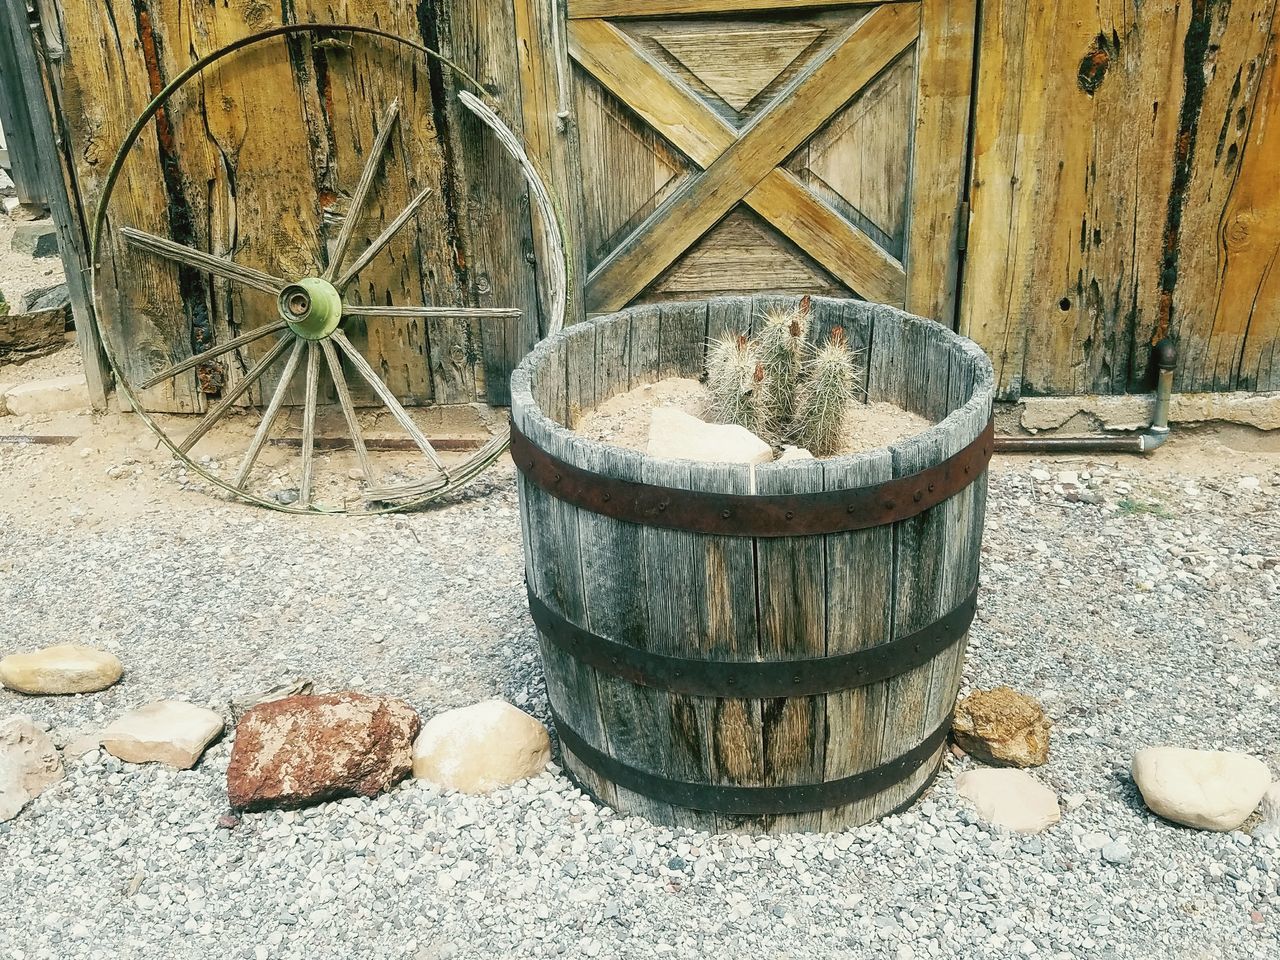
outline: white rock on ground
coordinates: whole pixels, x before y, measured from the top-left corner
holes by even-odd
[[[60,644],[32,652],[13,654],[0,660],[0,684],[12,690],[31,695],[63,695],[89,693],[103,690],[118,682],[123,674],[123,667],[119,659],[111,653],[80,644]]]
[[[956,779],[956,792],[974,804],[980,817],[988,822],[1017,832],[1030,834],[1039,833],[1059,822],[1061,815],[1056,794],[1023,770],[979,768],[960,773]]]
[[[1147,806],[1161,817],[1186,826],[1207,830],[1228,831],[1239,828],[1257,807],[1271,782],[1271,775],[1266,765],[1256,758],[1238,752],[1197,750],[1168,746],[1139,750],[1132,760],[1132,774]]]
[[[541,773],[551,756],[548,732],[537,720],[505,701],[496,699],[441,713],[426,723],[414,745],[413,775],[442,787],[468,793],[487,793]]]
[[[126,713],[109,725],[102,733],[101,742],[104,749],[117,758],[132,763],[158,762],[181,769],[191,769],[205,750],[223,732],[224,722],[220,715],[211,710],[181,701],[163,700]]]
[[[66,376],[35,381],[10,387],[3,396],[3,405],[11,415],[19,416],[89,409],[91,403],[86,382],[82,375],[76,374]]]
[[[651,411],[647,452],[650,456],[667,459],[681,459],[712,462],[756,464],[768,463],[774,459],[772,448],[763,440],[744,427],[730,424],[709,424],[680,410],[666,407],[658,407]]]
[[[1272,784],[1264,794],[1260,809],[1262,820],[1252,833],[1253,839],[1280,845],[1280,782]]]
[[[17,715],[0,722],[0,822],[12,820],[24,806],[52,784],[62,780],[65,775],[60,756],[51,738],[26,715]]]

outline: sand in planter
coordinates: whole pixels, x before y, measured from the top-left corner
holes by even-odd
[[[667,378],[611,397],[595,408],[582,414],[572,428],[580,435],[589,439],[643,452],[647,449],[651,409],[658,407],[673,407],[691,415],[708,420],[708,394],[703,384],[690,378]],[[922,432],[932,424],[927,419],[886,402],[856,404],[847,422],[844,442],[837,455],[844,455],[876,449]]]

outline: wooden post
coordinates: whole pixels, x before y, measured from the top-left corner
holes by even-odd
[[[23,75],[19,71],[14,39],[8,16],[0,16],[0,125],[3,129],[9,168],[20,201],[26,204],[45,205],[44,183],[39,173]]]
[[[585,278],[585,259],[581,250],[583,197],[578,141],[564,13],[559,0],[514,0],[515,18],[522,97],[523,133],[528,153],[545,172],[562,207],[561,216],[568,241],[570,274],[568,325],[585,317],[583,286]],[[541,261],[546,255],[539,243],[538,254]]]
[[[99,338],[90,286],[90,263],[87,236],[72,167],[62,148],[64,143],[54,119],[60,116],[58,101],[49,78],[49,66],[42,40],[27,0],[6,3],[0,19],[7,18],[6,25],[12,38],[18,73],[22,80],[37,166],[41,174],[44,196],[55,222],[88,389],[95,410],[105,410],[112,378]]]

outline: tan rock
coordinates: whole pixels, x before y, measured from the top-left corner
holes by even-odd
[[[1032,834],[1041,832],[1060,821],[1061,813],[1056,794],[1023,770],[981,768],[962,772],[956,779],[956,789],[958,794],[974,803],[981,818],[990,823],[1016,832]]]
[[[421,719],[409,704],[394,698],[344,692],[312,696],[296,695],[261,703],[248,710],[239,720],[227,777],[228,798],[233,808],[254,810],[272,807],[298,807],[344,797],[373,797],[403,780],[412,770],[412,744],[421,727]]]
[[[122,663],[113,654],[80,644],[62,644],[29,653],[13,654],[0,660],[0,684],[12,690],[31,695],[60,695],[89,693],[103,690],[119,681],[123,673]]]
[[[709,424],[678,409],[667,407],[657,407],[651,413],[647,452],[651,457],[729,463],[761,464],[773,461],[773,451],[769,444],[744,427],[730,424]]]
[[[778,463],[791,462],[809,461],[815,459],[812,453],[807,448],[789,445],[785,445],[781,454],[777,459]]]
[[[1239,828],[1258,806],[1271,782],[1271,774],[1266,765],[1254,757],[1239,752],[1195,750],[1169,746],[1162,746],[1138,750],[1133,759],[1131,772],[1148,808],[1161,817],[1186,826],[1205,830],[1228,831]]]
[[[495,699],[440,714],[428,721],[413,747],[413,773],[416,778],[425,779],[443,788],[468,793],[486,793],[536,775],[542,771],[550,758],[550,743],[547,731],[537,720],[505,701]]]
[[[25,805],[51,785],[61,780],[65,775],[61,759],[53,742],[45,732],[35,725],[29,716],[17,715],[0,722],[0,823],[13,819]]]
[[[102,747],[121,760],[133,763],[159,762],[181,769],[192,768],[207,748],[224,730],[224,721],[219,714],[211,710],[181,701],[165,700],[128,712],[110,724],[101,735]]]
[[[993,689],[975,691],[957,704],[953,727],[953,735],[956,742],[966,753],[983,762],[1007,766],[1030,767],[1043,765],[1048,760],[1051,722],[1037,701],[1006,686],[1000,686]]]
[[[1280,845],[1280,782],[1271,785],[1264,794],[1260,807],[1261,821],[1254,830],[1252,835],[1254,839],[1274,845]]]
[[[4,404],[10,415],[21,416],[57,412],[87,410],[91,405],[87,385],[83,375],[76,374],[67,376],[35,381],[11,387],[4,395]]]
[[[68,741],[62,749],[63,756],[68,759],[78,759],[99,749],[101,745],[101,735],[96,733],[77,735]]]

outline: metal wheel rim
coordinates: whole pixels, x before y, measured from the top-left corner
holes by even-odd
[[[272,510],[299,515],[336,514],[367,516],[408,511],[462,490],[492,466],[510,446],[510,427],[502,428],[483,447],[448,476],[446,485],[440,489],[374,506],[366,501],[364,510],[326,509],[316,505],[297,506],[266,499],[234,485],[188,456],[142,406],[97,318],[101,307],[98,293],[102,245],[110,206],[121,171],[140,135],[182,86],[212,66],[241,50],[273,39],[297,35],[357,34],[387,41],[439,62],[467,85],[484,95],[484,88],[474,77],[436,50],[384,30],[352,24],[287,24],[245,37],[200,58],[167,83],[138,116],[113,159],[95,213],[91,243],[90,291],[103,350],[114,375],[117,389],[127,398],[133,412],[171,453],[202,478],[236,498]],[[560,205],[535,161],[530,158],[511,129],[488,103],[468,90],[459,91],[458,100],[490,129],[523,172],[539,215],[533,218],[535,229],[540,229],[548,252],[550,306],[545,337],[562,329],[568,306],[569,274],[571,259],[561,224]]]

